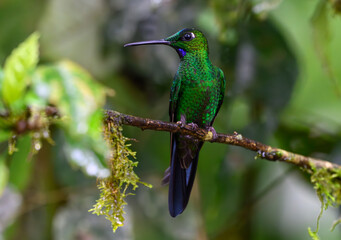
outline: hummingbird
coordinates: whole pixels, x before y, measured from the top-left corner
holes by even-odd
[[[225,91],[225,79],[223,71],[212,64],[209,58],[208,43],[206,38],[202,32],[193,28],[186,28],[164,39],[129,43],[124,45],[124,47],[160,44],[169,46],[176,50],[180,59],[179,67],[174,77],[170,93],[169,106],[169,116],[171,122],[176,122],[183,126],[187,124],[191,125],[194,129],[203,128],[212,132],[214,138],[218,137],[212,125],[222,104]],[[183,212],[188,203],[194,181],[197,168],[199,153],[203,145],[203,141],[195,139],[187,135],[182,135],[178,133],[171,133],[171,155],[170,166],[165,172],[165,176],[162,182],[165,184],[169,183],[169,191],[168,198],[169,212],[172,217],[175,217]]]

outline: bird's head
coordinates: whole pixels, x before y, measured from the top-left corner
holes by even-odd
[[[144,45],[157,44],[162,44],[170,46],[174,48],[178,53],[181,59],[189,53],[208,52],[208,46],[206,37],[204,36],[202,32],[196,29],[192,28],[186,28],[164,39],[140,42],[129,43],[124,45],[125,47],[130,46]]]

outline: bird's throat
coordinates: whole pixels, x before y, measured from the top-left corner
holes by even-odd
[[[185,57],[186,55],[186,51],[184,49],[180,48],[176,49],[176,50],[178,54],[181,59]]]

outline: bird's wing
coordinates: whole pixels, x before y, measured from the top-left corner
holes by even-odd
[[[175,118],[176,112],[177,102],[179,95],[181,80],[181,79],[177,72],[175,76],[174,75],[173,83],[171,88],[169,104],[169,112],[170,122],[175,122]],[[165,174],[162,180],[162,184],[164,185],[169,183],[170,175],[170,167],[166,169]],[[173,141],[174,137],[172,132],[170,135],[170,137],[171,149],[173,149]],[[172,158],[173,151],[171,151],[171,158],[169,159],[173,159]]]
[[[163,180],[163,184],[169,183],[169,194],[168,198],[170,215],[174,217],[181,213],[185,208],[188,202],[189,197],[194,180],[194,178],[197,166],[198,154],[194,157],[196,159],[189,166],[187,169],[181,166],[182,153],[179,152],[179,146],[177,146],[178,142],[179,134],[175,134],[171,133],[171,155],[170,168],[166,170],[165,176]],[[181,78],[177,73],[174,78],[173,84],[171,89],[170,98],[169,111],[170,121],[174,122],[181,119],[176,119],[178,101],[181,97],[181,90],[180,92],[181,84]]]
[[[192,140],[187,140],[185,136],[180,135],[177,133],[171,133],[171,156],[170,169],[166,171],[166,175],[164,179],[169,181],[169,194],[168,198],[170,215],[174,217],[180,214],[186,208],[194,181],[198,160],[199,152],[203,144],[203,142]],[[173,122],[177,121],[177,115],[179,99],[181,99],[181,78],[177,74],[174,79],[172,89],[171,87],[170,105],[169,109],[170,119]]]
[[[181,85],[181,78],[177,72],[176,75],[174,77],[173,83],[171,89],[170,95],[169,112],[170,120],[171,122],[175,122],[176,120],[176,115],[177,103],[179,98],[179,94]],[[174,146],[173,145],[174,134],[172,133],[171,132],[170,137],[171,148],[172,150]],[[171,158],[172,160],[172,154],[173,154],[171,150]]]
[[[173,83],[171,89],[170,95],[169,110],[170,121],[173,122],[175,121],[176,110],[177,102],[179,95],[181,83],[181,79],[177,72],[174,78]]]
[[[215,113],[215,115],[213,119],[210,124],[212,127],[213,121],[214,123],[215,118],[217,115],[223,102],[224,97],[225,93],[225,89],[226,83],[225,77],[223,72],[220,68],[216,67],[217,75],[217,79],[219,80],[220,84],[220,91],[218,104],[217,109]]]

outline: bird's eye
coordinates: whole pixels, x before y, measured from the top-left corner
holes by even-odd
[[[191,33],[185,33],[182,38],[184,41],[189,41],[193,39],[194,37],[195,39],[195,37],[194,33],[190,32]]]

